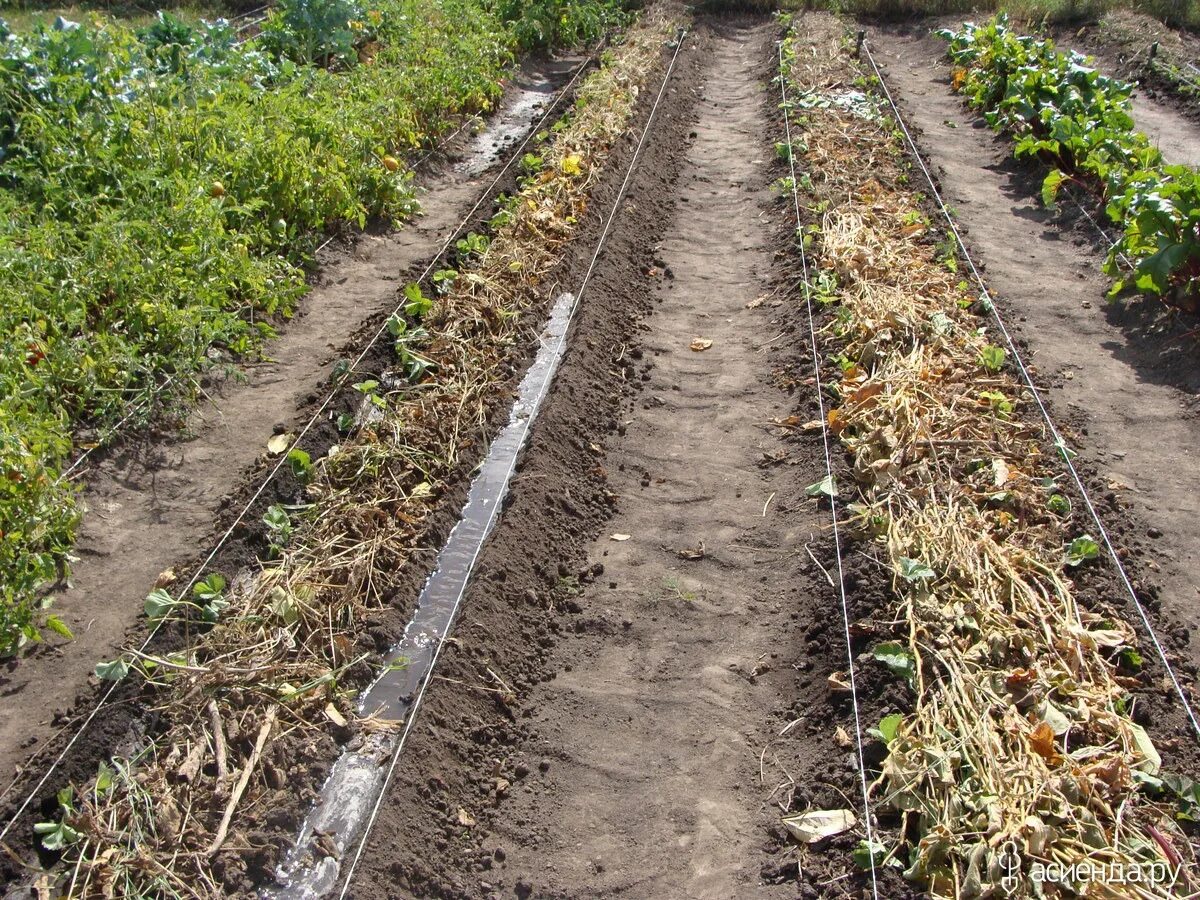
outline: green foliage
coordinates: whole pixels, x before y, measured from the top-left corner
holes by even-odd
[[[881,741],[885,746],[890,744],[896,737],[903,722],[903,715],[895,713],[884,717],[880,721],[878,726],[867,729],[869,735]]]
[[[915,687],[917,671],[915,659],[909,650],[899,642],[890,641],[878,644],[872,653],[873,658],[885,665],[892,673],[901,677],[908,683],[910,687]]]
[[[607,29],[625,23],[628,17],[625,0],[499,0],[497,8],[501,18],[510,23],[513,35],[521,49],[543,48],[558,45],[570,45],[591,43],[599,39]]]
[[[366,24],[367,12],[354,0],[277,0],[263,26],[259,41],[262,46],[277,57],[300,63],[313,63],[325,66],[348,66],[357,60],[356,47],[365,45],[371,39]],[[377,22],[381,19],[380,12],[372,10],[371,18]]]
[[[1017,137],[1015,156],[1042,158],[1054,167],[1043,181],[1042,196],[1047,205],[1053,205],[1062,186],[1072,180],[1105,198],[1107,216],[1124,231],[1106,259],[1105,272],[1115,279],[1113,295],[1131,288],[1191,307],[1200,299],[1200,181],[1192,167],[1166,165],[1158,149],[1142,133],[1134,131],[1130,98],[1134,85],[1100,75],[1080,53],[1059,54],[1051,40],[1019,35],[1010,29],[1003,15],[983,25],[965,24],[960,31],[942,30],[937,33],[949,42],[949,55],[960,68],[954,82],[994,129],[1012,131]],[[1132,274],[1121,269],[1123,257],[1134,262]]]
[[[272,505],[267,510],[263,518],[263,522],[266,527],[270,544],[270,556],[277,557],[289,546],[294,530],[294,526],[288,513],[281,505]]]
[[[1006,351],[1001,347],[994,345],[987,345],[980,351],[979,358],[980,365],[990,373],[998,373],[1002,368],[1006,360]]]
[[[1084,562],[1098,558],[1100,550],[1098,543],[1089,535],[1085,534],[1074,539],[1066,546],[1064,555],[1066,565],[1074,567],[1080,565]]]
[[[63,21],[16,36],[0,27],[0,655],[11,655],[39,637],[39,589],[63,576],[78,520],[74,487],[59,476],[73,452],[73,433],[81,422],[103,430],[170,373],[181,386],[215,359],[250,354],[292,313],[306,289],[303,266],[321,235],[338,227],[404,218],[416,209],[410,175],[388,155],[413,150],[448,128],[459,114],[485,110],[497,97],[517,40],[485,0],[378,0],[353,30],[353,47],[371,47],[370,65],[344,50],[341,34],[323,30],[320,44],[293,54],[274,43],[285,26],[295,32],[347,12],[314,3],[281,3],[268,37],[239,46],[227,23],[190,27],[165,13],[139,32],[100,18],[85,26]],[[295,63],[293,59],[315,59],[342,71]]]
[[[42,846],[48,851],[59,851],[81,840],[84,835],[68,823],[75,817],[73,789],[66,788],[58,792],[57,799],[61,818],[57,821],[43,822],[34,824],[34,832],[41,837]]]

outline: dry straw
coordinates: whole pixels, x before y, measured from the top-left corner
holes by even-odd
[[[1157,782],[1161,761],[1147,733],[1130,718],[1134,690],[1149,686],[1117,666],[1136,651],[1136,633],[1103,601],[1085,609],[1076,601],[1065,549],[1076,536],[1053,481],[1056,474],[1043,431],[1024,415],[1027,396],[969,308],[972,300],[933,235],[918,198],[905,189],[907,168],[891,122],[871,100],[846,87],[861,75],[832,21],[813,17],[793,40],[792,76],[803,147],[796,147],[815,222],[814,246],[830,315],[823,332],[831,355],[841,363],[838,399],[827,424],[839,436],[853,464],[855,525],[891,575],[903,635],[886,654],[895,670],[910,673],[915,707],[895,727],[881,771],[871,790],[878,811],[896,815],[902,823],[888,852],[892,861],[936,895],[962,898],[1033,895],[1035,866],[1052,864],[1082,891],[1082,873],[1136,869],[1141,877],[1090,883],[1088,896],[1149,898],[1185,895],[1195,889],[1194,859],[1169,807],[1152,801],[1140,784]],[[1178,880],[1153,883],[1149,876],[1155,864]]]

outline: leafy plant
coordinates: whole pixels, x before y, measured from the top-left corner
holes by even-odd
[[[1050,496],[1047,501],[1047,506],[1050,511],[1060,516],[1066,516],[1070,514],[1072,507],[1069,499],[1065,496],[1061,494],[1055,493]]]
[[[303,450],[296,448],[289,451],[286,458],[290,471],[302,483],[307,483],[312,477],[313,465],[310,454]]]
[[[883,664],[894,674],[904,678],[910,687],[914,687],[916,683],[916,662],[910,651],[900,643],[895,641],[890,641],[878,644],[872,652],[872,657]]]
[[[289,545],[295,529],[288,513],[281,505],[276,504],[269,507],[263,517],[263,522],[267,529],[271,556],[279,556]]]
[[[1080,565],[1084,562],[1098,558],[1100,550],[1098,543],[1087,533],[1072,540],[1065,549],[1065,564],[1074,567]]]
[[[805,490],[806,495],[810,497],[823,497],[833,498],[839,495],[834,477],[830,475],[823,478],[819,481],[808,486]]]
[[[931,568],[920,561],[906,557],[900,557],[898,561],[899,574],[906,580],[910,582],[922,581],[936,577],[936,572]]]
[[[979,359],[980,365],[990,373],[997,373],[1002,369],[1007,357],[1006,351],[1001,347],[993,345],[987,345],[980,352]]]
[[[35,823],[34,832],[41,836],[42,847],[50,851],[59,851],[81,840],[83,836],[81,832],[70,825],[69,821],[76,815],[73,790],[68,787],[59,791],[57,797],[61,818],[57,821]]]
[[[366,43],[365,10],[354,0],[277,0],[263,26],[259,42],[267,50],[279,57],[287,58],[299,63],[317,63],[325,66],[336,65],[347,66],[358,60],[355,51],[356,43]]]
[[[1052,166],[1042,185],[1042,200],[1052,207],[1064,185],[1073,182],[1104,197],[1108,218],[1124,231],[1105,259],[1105,272],[1114,278],[1113,295],[1133,288],[1194,309],[1200,299],[1200,182],[1193,167],[1166,165],[1161,154],[1145,135],[1134,130],[1131,100],[1134,85],[1099,74],[1080,53],[1059,53],[1052,41],[1012,32],[1004,15],[983,25],[965,24],[961,30],[942,29],[938,34],[949,42],[949,55],[958,67],[953,81],[993,128],[1016,134],[1015,156],[1039,158]],[[1122,259],[1132,259],[1135,271],[1128,273],[1122,269]]]
[[[226,579],[218,573],[211,573],[204,579],[193,586],[193,595],[204,621],[211,623],[217,622],[221,613],[229,605],[224,593],[226,585]]]
[[[882,742],[885,746],[890,744],[896,737],[903,722],[903,715],[896,713],[883,717],[877,727],[868,728],[868,734]]]

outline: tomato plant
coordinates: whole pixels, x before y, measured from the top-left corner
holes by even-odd
[[[75,488],[61,477],[81,426],[102,432],[170,373],[181,386],[214,360],[251,354],[292,314],[306,289],[305,268],[317,243],[332,230],[406,218],[418,208],[405,155],[449,129],[461,116],[491,107],[520,45],[592,38],[616,16],[613,0],[497,5],[489,0],[280,0],[259,38],[240,45],[227,22],[190,26],[166,14],[140,32],[99,16],[83,24],[62,20],[25,34],[12,34],[0,21],[0,655],[11,655],[37,637],[45,584],[65,575],[78,515]]]

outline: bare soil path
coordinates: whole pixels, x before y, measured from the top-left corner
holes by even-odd
[[[467,159],[460,165],[444,164],[419,181],[424,215],[412,225],[391,233],[361,235],[347,250],[332,246],[299,313],[266,348],[269,359],[216,386],[179,433],[136,441],[105,456],[87,476],[86,511],[70,586],[54,598],[54,610],[76,634],[72,642],[53,641],[0,671],[0,787],[6,786],[28,757],[66,722],[69,709],[92,696],[95,663],[113,658],[132,632],[140,644],[142,601],[161,571],[178,562],[201,556],[213,539],[213,522],[244,476],[263,456],[272,433],[301,424],[300,413],[322,387],[335,360],[343,355],[367,321],[392,309],[410,267],[431,257],[475,201],[501,151],[482,136],[466,144]],[[562,59],[530,67],[516,79],[508,101],[489,130],[503,145],[523,133],[541,114],[553,90],[565,80],[578,60]]]
[[[804,542],[780,507],[795,502],[788,473],[763,464],[779,443],[761,424],[786,415],[783,394],[768,384],[771,357],[762,350],[772,336],[763,313],[746,307],[766,292],[771,259],[765,189],[764,124],[759,73],[772,29],[762,26],[714,36],[706,79],[697,105],[696,139],[682,165],[679,198],[684,205],[661,246],[660,254],[673,279],[659,282],[642,347],[656,362],[644,401],[632,412],[626,435],[609,455],[613,490],[625,498],[610,527],[624,542],[603,535],[588,550],[589,559],[604,559],[605,573],[578,601],[622,623],[623,637],[595,642],[572,666],[534,693],[537,725],[555,759],[550,797],[520,794],[512,805],[513,816],[536,818],[547,840],[509,854],[510,873],[541,892],[562,896],[733,897],[752,891],[758,880],[756,846],[762,842],[761,805],[754,796],[759,732],[775,700],[772,684],[755,676],[770,666],[778,637],[775,617],[787,588],[774,577],[773,557]],[[497,839],[516,843],[522,828],[500,828]],[[703,559],[684,560],[679,552],[703,547]],[[696,336],[713,344],[704,352],[688,349]]]
[[[1026,343],[1043,389],[1058,417],[1074,428],[1073,443],[1104,486],[1101,514],[1119,505],[1129,507],[1141,529],[1121,535],[1117,543],[1146,551],[1148,580],[1158,581],[1165,609],[1178,621],[1194,622],[1200,584],[1200,535],[1194,526],[1200,507],[1195,487],[1200,471],[1195,344],[1162,319],[1152,303],[1132,303],[1128,308],[1106,304],[1107,281],[1099,269],[1104,256],[1086,222],[1073,229],[1042,207],[1036,193],[1042,173],[1011,161],[1011,143],[988,130],[950,90],[942,43],[935,38],[899,32],[876,32],[872,43],[877,58],[940,182],[945,200],[957,214],[973,252],[1015,330]],[[1142,584],[1143,594],[1154,598],[1153,586]],[[1189,652],[1193,665],[1200,656],[1194,644]],[[1186,143],[1187,154],[1196,154],[1197,144]]]
[[[827,516],[803,496],[804,486],[819,478],[806,461],[790,458],[770,420],[789,416],[794,402],[773,380],[795,336],[772,299],[773,233],[768,86],[776,26],[759,21],[704,23],[689,37],[662,122],[656,126],[574,332],[573,344],[540,419],[508,509],[486,551],[441,669],[352,885],[352,896],[717,898],[796,895],[795,884],[763,884],[764,845],[779,812],[771,796],[780,776],[769,758],[761,778],[762,747],[789,717],[800,645],[792,631],[816,591],[804,549]],[[694,338],[712,345],[690,350]]]

